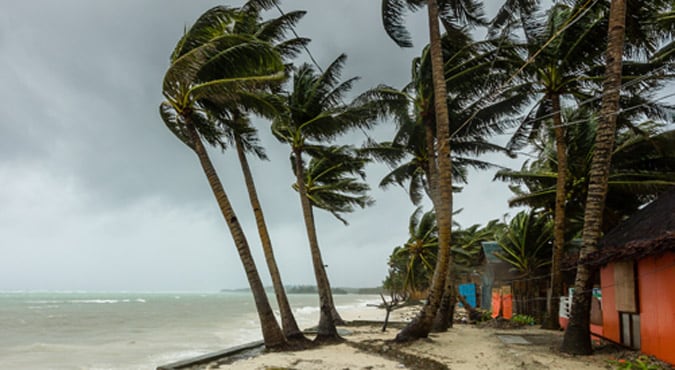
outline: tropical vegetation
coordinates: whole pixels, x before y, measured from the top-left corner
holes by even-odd
[[[379,186],[401,185],[417,208],[409,218],[406,235],[388,258],[389,271],[382,286],[398,299],[424,299],[418,315],[396,335],[396,341],[411,341],[451,326],[458,284],[471,280],[486,263],[484,242],[495,242],[499,247],[495,255],[514,272],[513,286],[518,316],[557,329],[557,300],[566,286],[575,288],[572,314],[562,349],[575,354],[591,353],[588,331],[589,303],[594,271],[588,266],[563,267],[563,256],[576,253],[582,257],[596,250],[600,236],[675,184],[675,131],[672,126],[674,107],[657,94],[672,83],[675,26],[672,1],[560,1],[545,9],[537,0],[505,0],[492,21],[485,19],[481,2],[472,0],[381,0],[383,30],[400,47],[413,47],[405,22],[406,12],[424,9],[428,12],[429,42],[412,62],[410,81],[401,88],[381,84],[347,99],[359,78],[341,79],[348,56],[340,54],[327,66],[294,63],[294,59],[310,42],[296,34],[294,27],[306,13],[300,10],[265,19],[266,11],[279,5],[279,0],[251,0],[239,7],[217,6],[205,12],[178,40],[163,80],[160,115],[169,130],[196,155],[231,234],[253,294],[266,347],[279,348],[294,340],[305,340],[294,318],[281,278],[268,228],[247,157],[268,158],[257,132],[268,129],[287,149],[302,216],[295,216],[305,227],[319,299],[318,341],[340,341],[336,326],[344,323],[336,309],[320,246],[314,210],[325,210],[347,226],[347,214],[374,203],[366,177],[370,160],[390,166]],[[280,312],[281,327],[268,301],[244,231],[211,160],[207,147],[236,150]],[[508,204],[523,208],[513,216],[463,228],[453,220],[453,194],[471,186],[469,171],[496,169],[495,179],[507,182],[514,193]],[[350,133],[370,131],[378,123],[394,129],[394,138],[378,141],[369,138],[361,148]],[[529,156],[520,169],[508,169],[485,160],[485,153]],[[254,125],[253,115],[267,119],[270,125]],[[486,30],[484,39],[474,40],[475,28]],[[542,307],[549,289],[553,294],[548,307]],[[577,271],[575,280],[563,274],[563,270]]]

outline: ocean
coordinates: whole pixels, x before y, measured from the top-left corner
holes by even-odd
[[[257,316],[251,294],[247,292],[236,293],[232,292],[207,294],[189,293],[92,293],[74,292],[44,293],[0,293],[0,369],[72,370],[77,369],[90,370],[153,369],[158,366],[261,339]],[[334,295],[338,311],[347,319],[383,319],[385,312],[368,306],[380,302],[378,295]],[[299,326],[305,328],[316,325],[318,318],[318,298],[313,294],[288,295]],[[270,302],[274,304],[274,298],[270,295]]]

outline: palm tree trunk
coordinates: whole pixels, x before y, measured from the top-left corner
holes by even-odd
[[[615,141],[617,113],[618,115],[622,72],[622,60],[625,34],[626,0],[612,0],[610,9],[606,77],[603,88],[603,96],[593,156],[589,173],[589,185],[584,216],[584,225],[582,235],[583,247],[580,253],[580,259],[597,250],[598,241],[601,235],[602,219],[606,196],[611,157]],[[575,291],[572,302],[570,320],[563,340],[562,351],[571,354],[587,355],[592,353],[591,341],[589,332],[591,299],[593,279],[595,271],[587,265],[578,265],[575,283]]]
[[[281,320],[284,334],[289,341],[295,339],[304,340],[305,338],[299,328],[295,319],[284,288],[276,261],[274,255],[270,236],[266,224],[261,206],[258,197],[257,192],[243,146],[240,138],[236,137],[235,141],[237,153],[244,177],[250,201],[254,214],[264,254],[273,285],[280,312]]]
[[[438,309],[432,325],[432,332],[445,332],[450,328],[452,328],[455,302],[455,285],[452,278],[449,274],[446,279],[445,286],[439,309]],[[453,270],[448,269],[449,273]]]
[[[551,297],[547,312],[546,320],[542,326],[544,329],[556,330],[560,329],[558,316],[560,297],[562,294],[562,279],[561,262],[563,254],[565,242],[565,208],[567,192],[566,185],[568,169],[567,160],[567,149],[565,133],[565,128],[562,122],[562,117],[560,97],[557,93],[550,96],[553,112],[553,120],[556,143],[556,148],[558,167],[554,216],[554,243],[552,257],[550,286],[551,284]]]
[[[435,208],[440,201],[439,198],[438,174],[436,160],[436,154],[434,142],[434,135],[432,123],[425,119],[424,125],[425,131],[425,142],[427,149],[427,169],[426,173],[428,181],[429,195]]]
[[[193,147],[200,161],[201,165],[227,224],[246,274],[249,285],[253,295],[261,326],[264,343],[267,348],[276,348],[285,346],[287,342],[275,317],[260,278],[246,238],[212,163],[195,127],[187,115],[184,119],[189,132]]]
[[[297,183],[306,227],[312,259],[319,297],[320,313],[316,342],[341,340],[337,332],[333,316],[334,305],[333,305],[329,283],[325,271],[318,243],[312,208],[306,193],[302,160],[302,152],[298,149],[294,149],[295,170]]]
[[[439,231],[439,248],[437,261],[427,301],[416,317],[396,335],[396,341],[402,342],[427,337],[432,328],[433,320],[440,305],[445,285],[446,276],[451,265],[450,243],[451,239],[452,213],[452,184],[449,133],[449,117],[445,98],[447,94],[443,69],[443,60],[441,50],[439,16],[437,0],[429,0],[427,5],[428,9],[432,68],[438,149],[438,187],[439,203],[436,207],[436,214]]]

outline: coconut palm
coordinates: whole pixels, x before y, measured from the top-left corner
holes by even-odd
[[[473,43],[466,30],[453,30],[452,34],[446,34],[442,41],[448,95],[447,106],[453,123],[450,128],[453,133],[451,143],[453,160],[452,175],[456,183],[466,183],[468,168],[485,169],[494,165],[474,158],[482,153],[506,150],[502,147],[488,142],[485,137],[500,132],[509,122],[508,116],[516,113],[522,104],[522,95],[509,92],[487,103],[484,90],[492,89],[503,79],[508,62],[505,49],[496,51],[495,41]],[[397,184],[401,186],[408,182],[409,195],[414,204],[419,204],[424,194],[432,197],[432,184],[437,182],[433,177],[437,174],[434,170],[433,138],[436,125],[433,102],[434,101],[429,50],[427,46],[420,57],[413,60],[411,82],[401,90],[382,85],[372,91],[379,103],[383,105],[384,114],[395,118],[398,128],[392,141],[368,145],[367,152],[375,158],[388,164],[393,169],[380,182],[381,187]]]
[[[344,224],[349,225],[343,214],[353,212],[357,206],[363,208],[373,204],[374,200],[367,195],[370,188],[366,183],[358,180],[365,180],[364,166],[367,162],[366,158],[362,156],[350,146],[313,146],[304,148],[306,152],[311,155],[311,159],[303,170],[305,189],[310,205],[311,219],[314,219],[314,208],[322,209],[329,212]],[[328,295],[334,324],[345,324],[336,309],[331,294]],[[292,187],[298,192],[300,187],[296,181]],[[331,292],[329,280],[325,279],[326,288]]]
[[[343,103],[344,94],[350,90],[356,79],[355,77],[340,83],[340,73],[346,59],[346,55],[341,55],[321,73],[317,73],[312,66],[305,64],[293,69],[292,90],[285,97],[286,111],[275,118],[271,129],[277,138],[291,147],[292,164],[303,212],[320,300],[320,316],[317,341],[339,339],[334,323],[342,321],[335,309],[319,247],[313,215],[305,181],[303,155],[319,143],[330,141],[356,127],[368,127],[377,116],[369,111],[373,109],[365,105]]]
[[[367,159],[350,146],[318,146],[306,149],[312,157],[303,172],[305,177],[305,187],[307,195],[312,206],[329,212],[347,226],[348,223],[342,214],[354,212],[355,206],[362,208],[373,204],[374,200],[366,194],[370,189],[367,183],[363,182],[365,175],[364,169]],[[296,191],[300,188],[296,182],[293,187]]]
[[[601,236],[602,214],[607,193],[608,179],[611,162],[611,154],[614,148],[617,114],[619,107],[619,102],[621,86],[623,53],[625,36],[626,0],[612,0],[609,21],[607,52],[607,68],[603,91],[602,106],[600,111],[601,119],[597,132],[596,140],[589,178],[589,183],[582,237],[583,247],[580,253],[580,259],[597,250],[597,244]],[[594,270],[581,264],[577,269],[574,286],[576,293],[573,297],[569,323],[565,333],[561,350],[567,353],[587,355],[592,353],[589,328],[590,320],[591,293]]]
[[[602,101],[600,111],[600,121],[596,135],[595,147],[589,177],[589,184],[582,235],[583,247],[580,253],[580,258],[596,251],[601,232],[602,222],[602,214],[607,194],[609,173],[611,165],[611,154],[614,149],[617,119],[620,103],[624,49],[633,52],[651,54],[664,36],[664,29],[655,22],[645,22],[646,19],[655,20],[662,13],[673,8],[672,1],[640,1],[612,0],[610,4],[608,28],[608,39],[606,53],[606,70],[604,78]],[[562,345],[562,350],[567,353],[576,354],[591,354],[592,350],[589,332],[591,292],[594,271],[583,265],[578,267],[575,282],[575,290],[579,293],[574,295],[569,322]],[[632,14],[627,19],[626,14]]]
[[[506,72],[510,70],[513,49],[498,47],[502,40],[492,40],[474,43],[466,29],[460,29],[448,23],[446,33],[441,40],[447,96],[446,101],[452,134],[450,140],[453,161],[452,176],[456,183],[466,182],[467,168],[483,169],[491,167],[491,164],[471,157],[492,151],[506,151],[502,147],[489,143],[485,138],[491,134],[500,133],[509,122],[508,116],[516,113],[523,103],[522,94],[509,90],[497,97],[487,100],[487,92],[495,88],[509,76]],[[411,82],[401,91],[382,85],[376,90],[379,95],[377,100],[389,104],[385,112],[395,116],[399,129],[393,141],[371,146],[371,152],[375,157],[388,163],[394,169],[382,180],[381,185],[410,183],[409,189],[411,198],[416,205],[425,191],[436,205],[439,180],[434,147],[436,124],[430,47],[426,47],[421,56],[413,61]],[[443,291],[453,294],[454,290],[447,284]],[[446,312],[439,312],[439,316],[446,317]]]
[[[564,99],[583,99],[587,97],[594,78],[586,72],[593,67],[602,54],[597,40],[602,40],[605,34],[604,18],[600,12],[561,3],[557,3],[549,10],[547,18],[542,27],[536,27],[533,20],[525,21],[522,27],[528,41],[526,45],[528,61],[523,60],[523,77],[525,84],[530,86],[529,96],[536,102],[530,112],[523,118],[508,145],[509,149],[519,149],[528,144],[540,129],[545,119],[550,117],[554,128],[557,158],[560,168],[567,168],[566,162],[568,158],[565,137],[565,127],[562,120],[561,110]],[[559,171],[556,186],[557,195],[554,212],[555,228],[555,236],[551,283],[553,297],[561,296],[562,283],[559,266],[565,241],[564,237],[565,223],[564,206],[567,171]],[[557,327],[557,300],[553,298],[549,307],[549,319],[544,326],[553,329]],[[573,23],[569,22],[574,17],[580,17]]]
[[[414,320],[397,334],[396,341],[408,341],[428,336],[443,294],[447,272],[451,262],[450,249],[452,218],[452,165],[450,153],[450,134],[448,110],[443,97],[447,96],[443,67],[443,61],[441,44],[440,15],[444,14],[444,24],[448,25],[451,17],[460,21],[481,22],[481,9],[477,2],[470,0],[382,0],[382,18],[385,31],[400,47],[412,47],[410,36],[404,26],[403,18],[405,9],[416,10],[427,4],[429,26],[432,78],[435,98],[436,134],[437,150],[431,151],[435,154],[433,171],[438,172],[438,187],[438,196],[434,206],[437,214],[439,230],[439,253],[428,300]]]
[[[409,238],[407,242],[401,246],[394,249],[392,256],[398,258],[402,258],[406,260],[406,266],[404,284],[404,290],[408,292],[412,297],[421,298],[419,294],[429,288],[430,279],[433,272],[438,246],[438,231],[436,223],[436,214],[432,211],[422,213],[422,208],[418,207],[411,216],[409,222]]]
[[[661,125],[647,122],[635,126],[639,133],[629,129],[624,129],[619,132],[615,149],[612,154],[613,160],[609,175],[607,200],[603,213],[602,232],[607,232],[623,219],[636,211],[644,204],[654,199],[658,193],[675,184],[674,162],[675,158],[675,131],[661,131]],[[588,187],[588,181],[597,123],[597,115],[593,115],[586,108],[574,111],[568,109],[565,113],[566,121],[583,123],[568,126],[566,132],[566,142],[570,143],[568,147],[568,180],[565,211],[567,223],[566,232],[567,240],[580,235],[583,224],[583,216]],[[540,148],[536,159],[524,165],[521,170],[501,170],[496,175],[497,179],[511,182],[515,195],[508,203],[512,206],[527,206],[551,213],[554,207],[556,192],[555,183],[559,169],[556,161],[555,146],[552,134],[549,133],[542,138],[543,142],[536,145]]]
[[[280,56],[269,44],[248,36],[228,32],[238,14],[236,9],[220,6],[209,10],[201,16],[179,41],[170,59],[170,65],[163,80],[163,94],[165,98],[160,107],[160,114],[168,128],[186,145],[195,152],[232,235],[234,243],[243,265],[253,295],[261,325],[265,345],[270,348],[286,345],[286,341],[268,301],[246,238],[204,145],[203,140],[212,145],[222,145],[222,129],[208,119],[208,110],[204,108],[204,101],[219,104],[241,103],[255,99],[256,92],[279,82],[283,77],[283,64]],[[214,29],[222,30],[221,34],[214,37]]]
[[[272,118],[276,114],[278,101],[275,95],[268,94],[246,104],[235,101],[228,105],[218,104],[207,105],[212,119],[224,130],[230,146],[234,146],[241,166],[259,234],[263,251],[274,289],[284,333],[288,340],[303,340],[304,338],[293,315],[273,252],[272,244],[248,162],[247,153],[252,154],[260,159],[267,159],[263,148],[259,145],[256,131],[252,126],[247,114],[251,112],[267,118]],[[295,57],[302,47],[308,43],[310,39],[298,37],[287,39],[285,34],[305,15],[305,11],[293,11],[268,20],[263,20],[261,13],[277,4],[277,0],[251,0],[243,5],[231,28],[231,33],[249,35],[265,42],[269,42],[285,61]]]

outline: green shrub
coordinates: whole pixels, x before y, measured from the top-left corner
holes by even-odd
[[[516,314],[518,315],[514,315],[511,319],[511,321],[517,324],[524,325],[533,325],[536,323],[534,317],[528,315]]]
[[[478,314],[476,318],[472,318],[473,320],[477,322],[481,322],[488,321],[492,319],[492,311],[479,308],[475,310]]]
[[[654,361],[646,355],[639,355],[636,359],[632,360],[628,359],[621,359],[608,361],[610,365],[614,367],[614,369],[619,369],[626,370],[630,369],[649,370],[656,370],[667,369]]]

